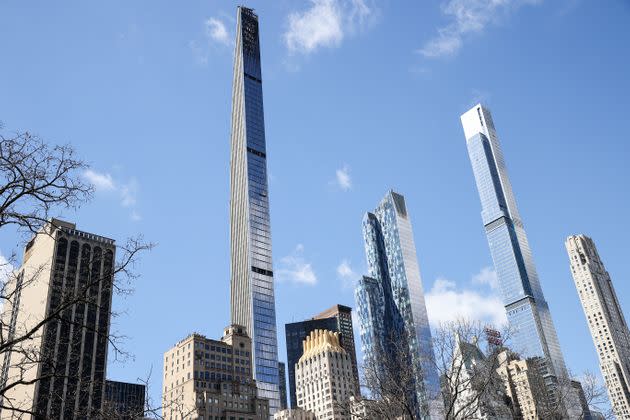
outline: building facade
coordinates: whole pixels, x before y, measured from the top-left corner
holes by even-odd
[[[252,377],[253,369],[252,343],[243,326],[233,325],[227,327],[221,340],[213,340],[198,334],[191,334],[165,353],[163,374],[162,413],[165,420],[195,419],[216,420],[232,418],[250,420],[266,420],[270,418],[268,400],[259,398],[255,381]]]
[[[284,362],[279,362],[279,381],[280,403],[280,408],[283,410],[287,409],[287,389],[286,380],[287,382],[286,373],[286,366]]]
[[[254,351],[253,360],[253,372],[259,391],[259,397],[269,399],[272,414],[280,408],[276,322],[267,172],[266,149],[263,108],[261,64],[258,17],[251,8],[238,7],[232,99],[231,148],[231,184],[230,215],[231,263],[231,317],[232,323],[244,326],[251,336]]]
[[[451,414],[453,418],[484,420],[513,420],[513,415],[512,411],[506,402],[503,379],[492,369],[497,366],[496,361],[483,354],[477,343],[469,343],[458,337],[456,343],[452,364],[444,383],[445,406],[451,408]]]
[[[503,351],[499,356],[499,367],[496,369],[503,382],[506,393],[510,400],[514,409],[515,418],[526,420],[537,420],[542,418],[538,408],[539,402],[542,398],[547,398],[547,391],[538,389],[537,368],[535,365],[535,360],[522,360],[517,357],[508,351]]]
[[[295,380],[295,366],[303,352],[303,341],[309,336],[311,332],[320,329],[336,332],[340,332],[340,344],[344,348],[351,359],[353,372],[357,386],[355,393],[359,395],[358,380],[358,369],[356,355],[351,308],[343,305],[335,305],[308,320],[299,322],[291,323],[285,325],[285,330],[289,376],[289,390],[291,406],[293,408],[297,407]]]
[[[568,383],[568,374],[548,305],[544,296],[508,175],[505,162],[490,112],[481,105],[477,105],[461,116],[468,150],[482,206],[481,214],[509,323],[512,330],[512,347],[525,358],[534,357],[543,357],[548,359],[547,386],[552,394],[560,383]],[[579,405],[575,394],[571,404],[567,404],[568,417],[579,417],[580,412],[571,412],[572,406]]]
[[[435,365],[425,301],[410,219],[403,196],[393,191],[389,191],[374,212],[368,212],[363,219],[363,231],[369,276],[364,276],[358,283],[355,292],[364,360],[378,364],[382,357],[403,351],[414,370],[414,396],[416,417],[422,419],[430,418],[438,419],[443,417],[443,402],[441,398],[439,381]]]
[[[615,415],[619,419],[630,419],[630,333],[609,274],[605,268],[592,239],[584,235],[569,236],[565,243],[568,253],[572,274],[598,356],[601,370]]]
[[[293,408],[291,409],[284,409],[274,414],[274,420],[317,420],[317,418],[313,412],[305,410],[298,408]]]
[[[339,333],[325,330],[314,330],[303,342],[303,354],[296,365],[296,392],[298,407],[313,412],[318,420],[350,420],[350,398],[354,395],[356,388],[351,359],[340,343]]]
[[[116,381],[106,380],[105,391],[105,396],[103,412],[105,418],[116,420],[138,420],[144,418],[145,399],[146,389],[145,385],[141,384],[120,382]]]
[[[12,291],[13,299],[5,303],[3,316],[8,327],[5,333],[8,341],[34,331],[29,339],[15,344],[10,351],[5,352],[0,379],[5,387],[17,384],[6,392],[2,402],[5,407],[0,415],[2,419],[19,417],[12,408],[36,412],[35,418],[58,419],[71,419],[95,416],[101,411],[104,395],[108,340],[111,311],[112,287],[115,253],[116,249],[114,240],[78,230],[74,224],[53,218],[25,247],[22,264],[9,287]],[[42,328],[34,328],[37,324],[47,319]]]

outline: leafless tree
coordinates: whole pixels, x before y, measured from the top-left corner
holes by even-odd
[[[34,415],[34,402],[18,401],[14,394],[20,387],[62,381],[70,383],[81,376],[76,367],[80,361],[71,359],[61,366],[35,342],[46,343],[46,331],[68,331],[67,340],[58,346],[66,351],[80,342],[80,334],[93,334],[98,342],[107,342],[117,358],[124,359],[128,354],[121,346],[121,336],[109,330],[109,318],[106,325],[93,328],[71,316],[79,308],[91,308],[109,313],[112,303],[99,298],[97,290],[122,294],[130,293],[137,274],[135,268],[140,254],[154,246],[139,237],[129,239],[117,248],[117,260],[107,263],[108,254],[82,254],[77,257],[81,262],[79,272],[75,274],[72,287],[62,287],[51,281],[55,301],[42,317],[17,324],[16,319],[21,297],[24,291],[45,280],[43,274],[51,272],[51,262],[32,267],[27,271],[12,270],[17,263],[15,254],[0,263],[0,270],[5,274],[0,280],[0,304],[2,308],[0,319],[0,410],[10,411],[14,419]],[[88,166],[77,157],[72,145],[52,146],[27,132],[20,132],[10,135],[0,134],[0,232],[9,231],[29,237],[46,236],[55,240],[52,232],[59,227],[52,217],[63,210],[74,210],[91,199],[93,187],[83,179],[81,172]],[[66,389],[78,402],[77,406],[82,407],[82,389],[75,389],[70,386]],[[100,413],[72,413],[76,415],[97,418]],[[88,385],[98,390],[104,386],[103,380]],[[64,396],[52,395],[53,399],[61,400]],[[92,267],[105,267],[99,271]]]
[[[605,386],[597,376],[597,375],[590,371],[586,371],[580,378],[586,402],[590,409],[591,410],[601,413],[605,419],[614,419],[615,417],[610,402],[607,390]]]
[[[509,401],[505,395],[503,385],[496,371],[501,362],[497,355],[499,347],[482,344],[486,336],[485,326],[480,323],[461,319],[456,321],[442,324],[434,331],[432,341],[435,357],[420,358],[413,360],[409,355],[405,340],[400,337],[390,337],[387,350],[376,349],[375,357],[366,359],[362,366],[362,387],[369,399],[345,404],[354,417],[360,419],[414,419],[416,403],[416,380],[415,369],[433,369],[437,371],[442,385],[440,391],[425,390],[426,398],[424,410],[429,410],[428,404],[444,400],[444,419],[471,419],[476,417],[480,410],[493,418],[512,418],[513,414]],[[509,338],[508,332],[503,332],[504,338]],[[488,353],[483,353],[479,346]]]

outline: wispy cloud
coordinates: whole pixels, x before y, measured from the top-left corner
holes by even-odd
[[[491,267],[483,267],[481,271],[473,276],[472,281],[473,284],[481,285],[485,285],[489,286],[493,290],[498,289],[498,278],[495,270]]]
[[[225,21],[231,18],[224,16],[223,18],[215,17],[210,17],[203,21],[203,36],[188,42],[188,47],[190,48],[194,61],[201,66],[207,66],[210,54],[212,49],[226,50],[233,45],[233,41],[234,37],[227,28]]]
[[[126,182],[117,182],[110,173],[102,172],[98,172],[91,169],[88,169],[83,172],[83,176],[89,183],[93,185],[94,189],[98,192],[116,193],[119,199],[119,202],[122,207],[129,208],[131,212],[130,215],[131,220],[136,221],[142,220],[136,208],[137,202],[137,196],[139,188],[138,181],[132,177]]]
[[[428,41],[417,51],[428,58],[435,58],[455,55],[460,50],[467,35],[483,32],[488,25],[497,21],[506,15],[524,5],[539,3],[543,0],[446,0],[441,5],[442,13],[448,17],[451,22],[437,30],[437,35]]]
[[[426,297],[427,310],[430,324],[435,327],[444,322],[455,321],[462,318],[490,323],[496,326],[504,326],[507,322],[504,306],[499,296],[492,290],[481,291],[476,289],[466,288],[458,288],[455,282],[442,278],[437,278]]]
[[[110,191],[115,189],[114,181],[111,175],[107,173],[100,173],[96,172],[91,169],[87,169],[83,174],[85,178],[89,183],[93,185],[94,189],[98,191]]]
[[[337,272],[337,276],[342,282],[344,288],[352,287],[359,276],[352,268],[349,260],[343,259],[337,267],[336,272]]]
[[[290,54],[300,54],[307,55],[320,49],[340,46],[345,36],[364,26],[371,21],[375,13],[374,8],[368,4],[368,0],[310,0],[310,7],[303,11],[293,12],[288,15],[288,28],[284,35],[285,44]]]
[[[298,244],[291,254],[282,258],[279,264],[280,268],[276,270],[276,273],[278,281],[284,281],[299,284],[313,285],[317,284],[317,277],[312,267],[311,263],[307,262],[304,257],[304,248],[302,244]]]
[[[205,29],[205,33],[209,42],[217,43],[222,45],[229,46],[231,43],[231,37],[230,37],[225,24],[223,21],[214,17],[209,17],[204,23]]]
[[[336,170],[336,179],[335,177],[336,184],[341,190],[345,191],[349,191],[352,187],[352,180],[350,176],[350,170],[348,165],[344,165],[343,167]]]

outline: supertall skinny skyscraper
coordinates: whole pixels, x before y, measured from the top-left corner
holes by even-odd
[[[239,7],[237,13],[237,28],[234,63],[231,145],[231,195],[230,206],[231,236],[231,315],[232,323],[245,326],[252,340],[254,377],[257,382],[260,397],[269,399],[271,415],[279,409],[278,368],[276,322],[268,192],[266,161],[266,147],[264,125],[258,16],[251,9]]]
[[[591,238],[584,235],[577,235],[568,237],[565,243],[569,257],[572,273],[579,296],[598,355],[601,370],[615,414],[618,419],[630,419],[630,332],[621,308],[609,274],[606,270],[600,258],[595,245]]]
[[[412,394],[414,418],[423,419],[443,419],[443,407],[431,341],[431,335],[410,218],[403,196],[393,191],[389,191],[374,212],[369,212],[364,216],[363,231],[369,276],[364,276],[357,285],[355,292],[364,360],[383,372],[387,371],[382,360],[388,357],[396,358],[403,368],[413,369]]]
[[[469,154],[482,206],[482,218],[499,283],[510,327],[513,329],[512,348],[524,357],[543,357],[548,361],[547,376],[552,386],[556,379],[568,379],[568,374],[548,305],[542,291],[526,235],[516,204],[503,156],[490,112],[479,104],[461,116]]]

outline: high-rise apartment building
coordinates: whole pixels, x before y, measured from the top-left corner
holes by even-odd
[[[503,155],[489,109],[477,105],[461,116],[468,150],[482,206],[482,218],[508,319],[512,332],[512,348],[526,358],[533,357],[545,357],[548,361],[547,383],[550,392],[555,392],[559,382],[568,383],[568,374],[548,305],[545,300],[521,218],[517,208]],[[579,405],[576,395],[573,402],[566,407],[570,412],[573,405]],[[576,417],[581,414],[568,412],[569,417]]]
[[[278,412],[274,416],[274,420],[317,420],[317,418],[312,411],[304,410],[300,408],[293,408],[289,409],[284,409]]]
[[[284,362],[279,362],[279,381],[280,403],[280,407],[282,410],[287,409],[287,391],[286,380],[287,382],[286,373],[286,366]]]
[[[403,195],[389,191],[374,212],[368,212],[363,219],[363,231],[369,275],[360,280],[355,291],[364,359],[378,365],[383,358],[404,351],[414,371],[413,399],[417,419],[439,419],[443,417],[443,402],[440,395],[440,388],[431,341],[431,335],[410,218]]]
[[[252,343],[243,326],[233,325],[227,327],[221,340],[213,340],[198,334],[192,334],[179,342],[164,354],[162,408],[164,420],[197,419],[229,419],[266,420],[270,419],[268,399],[259,398],[255,381],[252,379],[253,357]]]
[[[321,329],[340,333],[340,344],[346,351],[352,362],[352,370],[356,380],[357,388],[355,391],[356,395],[360,394],[358,384],[359,382],[355,346],[351,308],[343,305],[335,305],[308,320],[299,322],[291,323],[285,325],[285,330],[289,376],[289,388],[291,407],[296,409],[297,405],[295,379],[295,366],[303,352],[303,341],[313,331]]]
[[[268,189],[267,177],[266,148],[263,109],[261,64],[258,17],[251,8],[238,7],[232,99],[231,164],[230,234],[231,238],[231,317],[232,323],[244,326],[251,336],[253,352],[253,371],[261,398],[269,399],[272,414],[279,409],[277,338]]]
[[[146,388],[143,384],[130,383],[107,380],[105,387],[105,399],[103,405],[103,417],[118,420],[137,420],[144,419],[145,400]]]
[[[11,300],[6,303],[2,314],[8,327],[5,332],[8,343],[18,337],[25,337],[24,341],[17,342],[5,355],[0,376],[3,387],[9,387],[3,399],[2,419],[23,417],[15,409],[37,413],[33,418],[70,419],[93,417],[99,413],[103,404],[115,252],[114,240],[77,230],[75,224],[53,219],[25,246],[21,267],[9,285]],[[35,327],[42,322],[43,327]]]
[[[541,358],[535,358],[524,360],[520,359],[510,352],[506,350],[497,355],[499,359],[497,372],[502,380],[505,388],[506,394],[510,400],[515,414],[515,418],[526,420],[536,420],[543,418],[539,408],[542,400],[547,398],[547,391],[539,389],[538,370],[537,362]]]
[[[598,355],[601,370],[615,414],[618,419],[630,419],[630,332],[623,313],[609,274],[605,268],[592,239],[584,235],[569,236],[565,243],[568,252],[572,274],[587,321]]]
[[[311,332],[303,343],[303,353],[296,366],[296,391],[298,407],[313,412],[318,420],[350,420],[350,398],[355,395],[356,385],[350,357],[340,343],[339,333],[325,330],[316,330]]]

